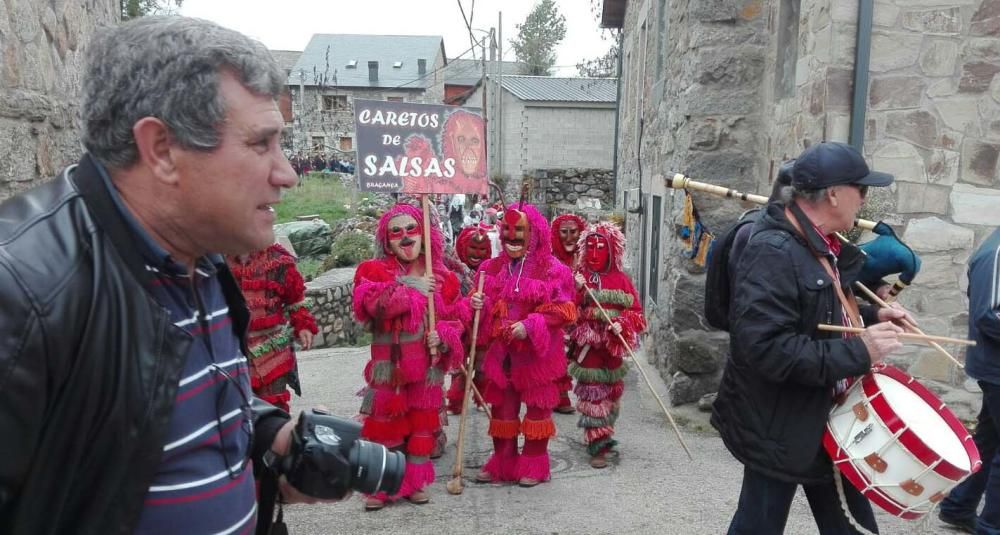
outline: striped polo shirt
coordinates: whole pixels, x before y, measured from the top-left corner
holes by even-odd
[[[214,255],[198,259],[193,273],[177,262],[141,228],[124,205],[104,169],[99,168],[105,183],[119,210],[131,228],[148,270],[154,275],[147,289],[153,298],[170,313],[174,325],[186,331],[194,338],[180,379],[161,461],[148,492],[135,532],[146,534],[208,533],[227,534],[253,533],[256,523],[256,496],[251,464],[247,460],[250,449],[252,422],[249,404],[252,395],[247,361],[243,354],[217,274],[224,257]]]

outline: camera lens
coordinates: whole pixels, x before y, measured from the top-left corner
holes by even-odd
[[[355,490],[368,494],[374,494],[378,492],[384,492],[391,495],[398,493],[401,486],[405,470],[405,456],[400,452],[391,451],[379,444],[359,439],[357,439],[351,449],[349,457],[353,477],[352,486]]]

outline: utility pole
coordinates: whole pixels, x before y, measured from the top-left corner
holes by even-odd
[[[487,84],[488,78],[486,70],[486,37],[481,42],[481,79],[480,84],[482,92],[482,107],[481,111],[484,125],[483,134],[486,138],[483,145],[484,153],[487,159],[487,176],[489,173],[489,139],[490,125],[488,120],[487,105]],[[489,36],[492,37],[492,28]],[[488,183],[489,178],[488,175],[486,178]]]
[[[495,157],[497,157],[496,174],[502,175],[504,170],[503,157],[504,159],[503,120],[502,110],[503,96],[502,84],[503,74],[503,61],[502,12],[498,12],[498,62],[495,97],[496,101],[495,116],[498,120],[496,120],[496,153]]]

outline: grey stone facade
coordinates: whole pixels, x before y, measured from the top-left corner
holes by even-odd
[[[31,0],[7,0],[0,3],[0,128],[0,201],[55,175],[63,167],[76,161],[81,153],[76,119],[78,115],[78,93],[84,51],[94,31],[100,26],[117,23],[120,12],[118,0],[66,0],[50,2]]]
[[[676,230],[681,220],[683,195],[668,188],[664,180],[679,172],[710,183],[767,195],[779,163],[798,154],[808,144],[824,140],[847,141],[851,122],[858,2],[854,0],[716,0],[708,1],[648,0],[628,2],[624,20],[622,94],[620,117],[618,204],[628,199],[628,261],[644,294],[651,325],[647,352],[671,386],[673,403],[688,402],[715,388],[721,362],[711,355],[727,351],[727,337],[709,332],[703,317],[703,271],[682,256]],[[899,300],[916,313],[925,332],[962,337],[966,332],[965,262],[974,246],[1000,222],[1000,172],[1000,9],[1000,0],[875,0],[863,150],[874,168],[896,174],[897,184],[870,197],[862,216],[889,223],[922,257],[923,269]],[[963,385],[965,373],[929,348],[909,345],[891,362],[918,377],[953,386]],[[707,228],[721,234],[747,205],[695,192],[694,199]]]
[[[549,220],[556,215],[569,212],[584,213],[603,213],[613,208],[613,172],[609,169],[545,169],[529,171],[524,179],[531,182],[530,202],[536,205]]]
[[[320,348],[353,345],[357,344],[365,328],[354,319],[352,303],[354,267],[330,270],[306,284],[306,298],[311,301],[311,310],[316,320],[320,333],[315,337],[313,347]]]

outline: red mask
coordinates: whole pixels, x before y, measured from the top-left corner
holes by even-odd
[[[505,251],[510,258],[515,259],[522,258],[526,252],[527,244],[530,237],[530,229],[528,225],[527,214],[515,209],[508,209],[504,214],[501,229],[502,240]]]
[[[608,268],[610,257],[610,249],[608,240],[604,236],[596,235],[589,235],[586,240],[585,262],[587,266],[591,271],[598,272],[603,272]]]
[[[565,252],[571,254],[575,253],[580,233],[580,229],[574,221],[565,221],[560,225],[559,230],[560,239],[564,248]]]
[[[490,243],[487,237],[484,233],[476,233],[469,242],[467,246],[467,259],[469,267],[473,269],[477,269],[484,259],[490,258],[491,250]]]

